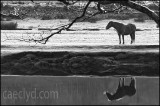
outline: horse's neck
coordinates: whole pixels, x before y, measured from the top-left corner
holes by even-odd
[[[117,23],[113,25],[114,26],[111,26],[117,30],[119,30],[123,25],[124,27],[124,25],[120,23]]]

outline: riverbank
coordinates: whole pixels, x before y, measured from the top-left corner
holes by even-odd
[[[155,49],[154,46],[126,47],[121,46],[113,47],[115,46],[109,48],[109,47],[105,49],[106,51],[102,50],[102,52],[93,50],[91,50],[95,52],[80,51],[76,50],[77,51],[54,51],[52,48],[52,51],[26,51],[14,53],[11,52],[13,51],[8,51],[8,55],[3,55],[2,57],[2,54],[7,54],[7,52],[1,53],[1,74],[8,75],[43,75],[60,76],[81,75],[89,75],[102,76],[123,75],[148,76],[159,76],[159,55],[158,46]],[[73,47],[72,50],[74,50]]]

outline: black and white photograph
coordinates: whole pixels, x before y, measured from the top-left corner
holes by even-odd
[[[159,0],[78,0],[1,0],[1,105],[159,105]]]

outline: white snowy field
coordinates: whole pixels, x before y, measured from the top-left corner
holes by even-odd
[[[35,51],[33,50],[44,51],[46,50],[51,51],[59,51],[63,50],[74,51],[104,51],[109,50],[108,48],[112,49],[115,46],[121,47],[124,46],[132,46],[153,45],[159,45],[159,28],[156,28],[156,26],[155,22],[151,20],[147,20],[143,23],[139,22],[134,22],[134,20],[133,19],[129,20],[104,20],[96,22],[97,23],[81,22],[76,23],[70,28],[76,31],[64,31],[60,34],[53,35],[46,44],[37,44],[33,42],[32,43],[16,40],[13,39],[19,39],[37,38],[41,35],[39,34],[45,33],[41,36],[46,36],[52,33],[46,30],[38,30],[38,28],[55,28],[66,24],[70,22],[67,20],[42,20],[28,19],[24,20],[17,20],[18,26],[18,28],[33,28],[33,30],[1,30],[1,49],[3,52],[8,51]],[[130,40],[130,35],[125,36],[125,45],[119,45],[119,39],[117,33],[115,29],[111,28],[107,31],[105,28],[109,21],[115,21],[120,22],[126,24],[128,23],[132,23],[136,25],[137,29],[140,29],[144,31],[136,31],[136,38],[135,43],[131,45],[130,43],[131,39]],[[56,30],[51,31],[55,33]],[[5,40],[7,39],[11,39],[13,40]],[[155,50],[158,51],[158,49]]]

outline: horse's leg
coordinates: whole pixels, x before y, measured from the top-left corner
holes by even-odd
[[[131,40],[131,45],[133,42],[133,36],[132,38],[133,34],[130,34]]]
[[[136,81],[135,83],[135,78],[131,77],[131,80],[130,87],[135,87]]]
[[[135,41],[135,32],[133,32],[132,37],[134,43]]]
[[[124,45],[124,35],[122,35],[123,43]]]
[[[120,78],[119,81],[118,89],[121,88],[122,84],[121,85],[122,80],[121,82],[122,78]]]
[[[119,44],[121,44],[121,34],[118,34],[119,38]]]
[[[125,78],[122,78],[122,87],[126,86],[125,85]]]

